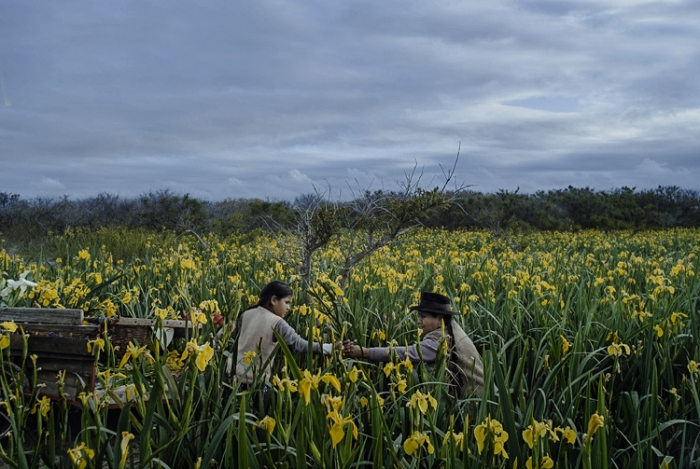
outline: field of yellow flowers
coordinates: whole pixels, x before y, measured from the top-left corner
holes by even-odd
[[[700,370],[698,257],[700,231],[537,233],[495,237],[485,232],[417,231],[370,256],[353,270],[344,291],[336,284],[341,258],[337,245],[331,244],[314,257],[314,283],[308,289],[300,283],[294,239],[260,233],[220,238],[205,235],[202,239],[112,229],[95,232],[74,232],[49,240],[60,257],[29,263],[0,249],[0,302],[12,306],[82,308],[88,316],[129,316],[162,320],[186,317],[201,325],[189,339],[177,339],[165,350],[157,344],[130,344],[123,356],[115,355],[108,337],[86,342],[100,362],[97,387],[80,394],[77,404],[48,400],[36,392],[25,395],[0,375],[4,398],[0,410],[13,429],[0,444],[0,457],[11,467],[152,467],[175,468],[238,467],[366,467],[673,468],[700,467],[700,399],[696,385]],[[485,396],[454,399],[444,385],[444,362],[431,369],[406,362],[375,364],[332,356],[297,355],[280,345],[269,391],[242,391],[226,370],[227,358],[237,360],[233,338],[216,339],[211,314],[220,312],[229,322],[256,299],[262,285],[275,278],[287,281],[295,290],[294,308],[286,320],[302,335],[328,342],[348,338],[363,346],[405,345],[418,339],[416,318],[408,312],[423,290],[447,294],[462,314],[458,319],[484,357],[487,384]],[[0,339],[3,368],[8,366],[7,336],[15,326],[5,322]]]

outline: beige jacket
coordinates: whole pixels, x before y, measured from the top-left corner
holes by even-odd
[[[471,340],[456,321],[452,321],[451,324],[454,337],[445,334],[444,339],[448,341],[448,346],[452,352],[448,361],[448,369],[452,376],[453,382],[458,388],[458,395],[461,397],[467,397],[474,394],[479,395],[483,394],[484,388],[484,375],[483,364],[479,353]],[[443,333],[442,329],[437,329],[425,335],[425,339],[433,339],[439,342],[443,341]]]
[[[293,351],[303,353],[308,351],[309,344],[307,340],[298,335],[290,325],[282,318],[263,307],[257,307],[252,309],[244,311],[238,321],[240,329],[237,352],[238,362],[236,366],[236,376],[243,382],[250,384],[253,380],[253,369],[260,370],[270,356],[276,345],[274,330],[278,333],[287,346]],[[314,342],[312,346],[312,351],[317,354],[331,355],[333,344],[322,344]],[[273,359],[264,370],[264,378],[266,382],[270,380]],[[256,352],[249,364],[245,363],[246,358],[245,353]]]
[[[240,332],[237,353],[236,376],[243,382],[250,384],[253,379],[253,368],[259,371],[270,356],[276,345],[273,331],[278,322],[283,319],[262,306],[245,311],[240,322]],[[265,381],[270,380],[272,362],[264,369]],[[249,364],[244,363],[246,352],[254,352],[255,356]]]

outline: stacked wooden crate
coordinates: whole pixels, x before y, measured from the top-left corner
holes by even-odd
[[[18,326],[18,330],[10,336],[10,354],[12,362],[23,368],[31,384],[33,373],[37,375],[36,383],[42,386],[39,393],[53,398],[66,397],[71,400],[75,400],[81,391],[95,389],[96,363],[94,354],[88,351],[87,342],[98,337],[100,330],[100,325],[84,325],[83,311],[79,309],[27,308],[0,308],[0,322],[12,321]],[[61,397],[58,385],[59,374],[63,375],[63,388]],[[36,364],[31,360],[31,355],[36,355]],[[24,338],[22,333],[26,334],[26,353]]]

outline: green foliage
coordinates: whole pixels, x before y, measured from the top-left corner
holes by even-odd
[[[595,191],[589,188],[575,188],[570,186],[566,189],[539,191],[534,194],[519,194],[518,192],[500,191],[494,195],[468,191],[461,194],[456,198],[456,204],[442,213],[434,221],[426,223],[426,226],[451,228],[484,228],[496,232],[512,229],[527,229],[557,231],[564,231],[588,229],[614,230],[629,229],[659,229],[675,227],[700,227],[700,195],[696,191],[684,190],[677,187],[660,187],[654,190],[639,191],[626,187],[609,191]]]

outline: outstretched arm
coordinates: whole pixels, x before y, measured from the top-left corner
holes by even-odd
[[[352,341],[346,340],[343,343],[343,356],[351,358],[360,358],[369,359],[369,349],[356,345]]]
[[[293,351],[304,353],[308,350],[308,341],[300,336],[286,321],[281,320],[276,323],[275,329],[284,340],[285,344]],[[312,345],[314,353],[321,354],[330,355],[334,344],[322,344],[315,342]]]
[[[418,344],[413,344],[408,346],[386,347],[377,347],[365,348],[348,343],[343,345],[343,352],[344,356],[354,358],[363,358],[379,362],[388,361],[391,353],[395,353],[399,360],[404,360],[407,356],[411,362],[416,363],[421,362],[421,356],[418,351]],[[426,338],[420,342],[420,350],[422,354],[422,362],[430,363],[436,360],[439,343],[436,339]]]

